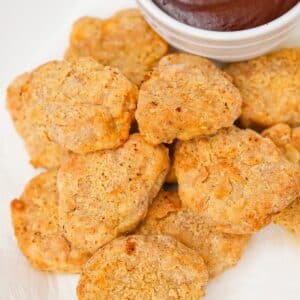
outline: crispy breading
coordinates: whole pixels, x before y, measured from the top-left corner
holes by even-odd
[[[273,222],[282,226],[291,232],[299,236],[300,236],[300,198],[299,196],[296,200],[285,209],[273,218]]]
[[[179,194],[184,206],[194,211],[202,213],[211,223],[224,232],[240,234],[247,234],[257,231],[269,223],[274,215],[281,211],[297,198],[300,192],[300,174],[298,169],[293,163],[289,162],[278,148],[268,139],[263,137],[251,130],[243,130],[234,127],[221,130],[216,135],[196,139],[186,142],[181,142],[175,152],[175,168],[179,186]]]
[[[26,116],[34,126],[41,129],[50,140],[73,152],[80,153],[86,153],[99,150],[115,148],[123,144],[128,138],[131,123],[134,118],[137,96],[137,88],[130,82],[116,69],[109,67],[105,67],[91,58],[82,58],[72,62],[62,61],[53,61],[41,66],[32,72],[30,82],[24,96],[29,99],[26,108]]]
[[[26,117],[25,110],[29,103],[29,99],[22,94],[28,89],[28,85],[30,81],[30,73],[25,73],[15,79],[10,85],[7,90],[7,106],[17,131],[24,141],[26,149],[30,157],[31,164],[35,167],[44,167],[48,169],[54,168],[59,166],[66,155],[68,151],[63,149],[61,146],[49,140],[42,130],[40,130]]]
[[[80,57],[91,56],[103,64],[117,67],[129,80],[138,85],[142,82],[145,76],[152,68],[162,56],[168,52],[168,46],[148,25],[139,11],[135,9],[129,9],[120,12],[106,20],[90,17],[84,17],[80,19],[74,24],[70,38],[70,46],[66,53],[65,58],[69,60]]]
[[[223,233],[217,230],[214,226],[210,226],[206,221],[204,217],[197,213],[182,209],[180,200],[177,192],[161,191],[155,199],[149,210],[148,215],[139,228],[135,233],[147,235],[153,235],[158,234],[171,236],[197,252],[204,260],[208,268],[210,277],[214,277],[221,273],[228,268],[236,265],[240,258],[243,251],[248,243],[250,235],[238,235]]]
[[[291,48],[289,49],[283,49],[274,53],[265,55],[246,62],[230,64],[225,70],[233,77],[235,85],[239,88],[243,98],[242,114],[240,119],[243,126],[248,127],[254,127],[265,128],[281,122],[294,126],[300,126],[300,48]]]
[[[134,235],[126,237],[121,237],[107,244],[98,251],[86,265],[82,273],[77,289],[78,300],[103,299],[126,299],[147,300],[158,299],[162,300],[166,299],[184,299],[197,300],[202,299],[205,293],[204,290],[208,280],[208,274],[202,258],[194,251],[175,240],[170,237],[158,235],[159,236],[151,236]]]
[[[290,161],[298,165],[300,170],[300,127],[292,128],[286,124],[278,124],[270,128],[269,128],[262,132],[262,135],[271,139],[283,152]],[[273,218],[273,220],[276,224],[280,224],[288,230],[300,236],[300,196],[296,200],[285,209]]]
[[[188,140],[197,136],[215,133],[220,128],[232,126],[233,122],[238,118],[241,112],[241,106],[242,100],[239,92],[233,85],[224,72],[220,70],[210,61],[204,58],[188,54],[179,53],[169,55],[161,59],[158,66],[141,86],[138,101],[136,116],[140,132],[148,141],[154,144],[165,143],[171,143],[177,138],[180,140]]]
[[[16,199],[11,202],[11,211],[13,224],[16,238],[19,246],[22,252],[34,267],[40,270],[58,272],[79,273],[82,266],[91,255],[87,252],[81,251],[71,246],[60,230],[58,222],[58,196],[56,186],[57,170],[52,170],[37,176],[29,182],[20,198]]]
[[[269,128],[263,131],[262,135],[269,138],[274,142],[276,146],[280,148],[289,160],[300,165],[300,127],[292,128],[286,124],[280,123]]]
[[[60,168],[58,178],[58,185],[60,201],[59,212],[61,225],[69,241],[75,246],[93,252],[106,243],[123,233],[134,229],[146,215],[150,204],[159,191],[164,181],[169,168],[168,150],[162,145],[156,146],[149,144],[139,135],[135,134],[121,147],[115,150],[109,150],[83,155],[71,155]]]

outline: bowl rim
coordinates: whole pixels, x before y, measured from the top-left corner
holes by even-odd
[[[228,41],[243,40],[256,37],[261,35],[265,35],[271,32],[276,31],[282,27],[287,25],[298,17],[300,16],[300,2],[298,3],[283,15],[267,23],[253,28],[235,31],[227,31],[227,32],[207,30],[194,27],[191,26],[178,21],[174,18],[170,16],[162,10],[151,0],[136,0],[143,10],[149,13],[157,19],[159,19],[162,24],[168,27],[173,27],[176,31],[182,33],[180,34],[188,35],[195,38],[199,38],[200,37],[209,40]]]

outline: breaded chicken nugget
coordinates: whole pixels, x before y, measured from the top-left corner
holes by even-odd
[[[210,277],[214,277],[230,267],[236,265],[240,257],[248,242],[250,235],[235,235],[220,232],[208,224],[205,219],[199,214],[181,209],[181,202],[178,196],[177,192],[161,191],[153,202],[146,218],[136,233],[148,235],[155,234],[169,235],[178,240],[187,246],[195,250],[204,260],[208,268]]]
[[[7,93],[7,106],[12,118],[17,131],[24,141],[26,149],[29,154],[31,164],[35,167],[44,167],[49,169],[57,167],[61,164],[61,162],[68,152],[57,144],[49,140],[45,133],[31,123],[29,118],[26,117],[25,110],[29,103],[29,99],[22,94],[28,89],[28,85],[30,81],[30,73],[25,73],[14,80],[8,88]]]
[[[58,185],[60,200],[59,212],[61,225],[67,237],[73,245],[91,252],[123,233],[134,229],[146,215],[150,204],[159,191],[163,183],[169,167],[168,150],[163,146],[153,146],[149,144],[139,135],[135,134],[121,147],[115,150],[110,150],[83,155],[73,155],[60,167],[58,178]]]
[[[300,169],[300,127],[295,128],[291,128],[286,124],[278,124],[262,132],[262,136],[268,137],[280,148],[290,161],[297,164]],[[273,219],[275,223],[284,226],[288,230],[300,236],[300,197],[285,209],[277,215]]]
[[[172,54],[163,58],[148,80],[143,83],[140,90],[136,115],[137,120],[141,134],[150,142],[154,144],[165,143],[172,143],[175,138],[182,140],[187,140],[202,135],[215,133],[219,128],[231,126],[241,113],[241,97],[239,92],[233,85],[223,71],[219,70],[212,62],[204,58],[187,54]]]
[[[243,103],[241,119],[242,125],[246,127],[250,126],[264,128],[283,122],[293,126],[300,126],[300,48],[289,49],[284,49],[274,53],[270,54],[245,62],[231,64],[225,70],[234,78],[234,82],[241,92],[243,99]]]
[[[202,299],[205,293],[204,290],[208,280],[208,275],[205,264],[200,256],[193,250],[187,247],[170,237],[164,236],[151,236],[134,235],[126,237],[121,237],[109,243],[100,249],[94,255],[86,264],[77,287],[78,300],[118,299],[145,300],[160,299],[158,300],[171,299],[188,299],[195,300]]]
[[[269,128],[263,131],[262,135],[271,139],[283,152],[289,160],[300,165],[300,127],[295,128],[291,128],[290,126],[286,124],[280,123]]]
[[[80,273],[82,265],[86,262],[90,255],[86,252],[77,249],[71,246],[60,230],[58,223],[58,196],[56,186],[57,170],[52,170],[37,176],[29,182],[20,198],[11,202],[11,211],[13,224],[16,238],[19,246],[22,252],[34,267],[40,270],[47,271],[75,273]]]
[[[74,62],[60,61],[54,61],[41,66],[32,72],[30,83],[24,95],[30,102],[26,108],[26,117],[30,119],[30,122],[42,130],[48,138],[65,148],[76,153],[86,153],[104,149],[110,149],[122,145],[128,138],[131,123],[134,118],[137,96],[137,88],[130,82],[116,69],[109,67],[105,67],[94,60],[89,58],[82,58]]]
[[[179,195],[185,207],[197,212],[201,212],[216,228],[227,233],[246,234],[257,231],[270,222],[273,215],[281,211],[300,195],[300,174],[295,165],[288,161],[277,147],[268,139],[263,137],[251,130],[243,130],[233,127],[221,130],[214,136],[200,138],[180,143],[175,152],[175,168],[179,186]]]
[[[65,55],[66,59],[71,60],[75,58],[86,56],[91,56],[103,64],[119,68],[123,74],[135,84],[140,85],[146,74],[168,50],[168,46],[147,24],[139,11],[135,9],[130,9],[119,12],[109,19],[105,20],[89,17],[84,17],[78,20],[73,26],[70,41],[70,46]]]

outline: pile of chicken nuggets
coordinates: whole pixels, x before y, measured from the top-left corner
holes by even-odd
[[[231,64],[221,69],[208,59],[184,53],[171,53],[167,44],[147,24],[138,10],[133,9],[120,12],[106,20],[89,17],[80,18],[74,25],[64,60],[49,62],[15,79],[7,89],[7,106],[17,131],[24,141],[32,166],[47,169],[28,183],[22,195],[11,202],[12,219],[16,238],[20,249],[34,267],[42,271],[80,273],[77,295],[79,300],[104,299],[201,299],[205,294],[205,287],[209,279],[237,264],[252,235],[273,221],[300,235],[300,48],[286,49],[245,62]]]

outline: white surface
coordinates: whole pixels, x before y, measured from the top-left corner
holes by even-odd
[[[300,18],[300,2],[286,13],[280,17],[264,25],[245,30],[229,32],[210,31],[189,26],[176,20],[165,13],[151,0],[137,0],[137,1],[147,20],[157,31],[163,37],[172,45],[180,50],[189,52],[194,54],[201,55],[225,62],[229,62],[250,59],[269,52],[274,49],[284,41],[291,30],[297,26],[297,22]]]
[[[108,16],[118,9],[134,5],[134,1],[126,0],[53,0],[49,1],[29,0],[25,1],[17,0],[0,0],[0,136],[0,300],[71,300],[76,299],[75,288],[78,276],[53,275],[35,271],[27,262],[20,253],[15,242],[10,222],[9,204],[10,200],[20,195],[26,182],[38,171],[31,168],[28,162],[28,158],[21,141],[14,129],[9,116],[5,109],[5,90],[7,85],[14,76],[50,59],[61,58],[67,43],[68,34],[71,24],[77,17],[88,14],[103,17]],[[277,226],[270,226],[254,237],[238,266],[228,271],[208,284],[206,300],[300,300],[300,246],[290,235]],[[288,44],[300,45],[300,32],[295,32],[289,37]]]

